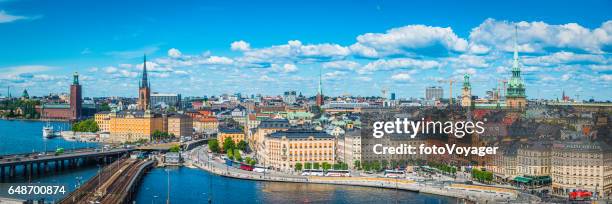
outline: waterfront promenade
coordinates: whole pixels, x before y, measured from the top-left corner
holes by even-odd
[[[404,190],[453,197],[463,200],[482,203],[501,202],[538,202],[537,198],[530,196],[525,196],[515,190],[503,188],[487,186],[458,184],[452,183],[425,183],[403,178],[385,178],[374,176],[329,177],[309,176],[303,176],[289,173],[272,171],[263,173],[242,170],[225,165],[221,159],[213,157],[207,154],[205,148],[199,147],[185,154],[186,165],[196,167],[218,175],[232,178],[276,182],[288,182],[303,183],[322,184],[345,185],[373,187]]]

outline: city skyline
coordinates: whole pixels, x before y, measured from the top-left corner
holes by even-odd
[[[556,5],[551,1],[530,3],[527,9],[519,7],[529,2],[485,4],[468,2],[464,8],[480,12],[457,11],[452,9],[455,2],[447,2],[431,5],[422,3],[372,2],[356,5],[349,2],[317,3],[301,7],[295,2],[267,2],[257,11],[246,9],[250,3],[244,2],[187,2],[183,4],[157,5],[144,2],[130,2],[120,9],[106,10],[109,4],[87,9],[78,2],[70,2],[67,7],[52,7],[43,1],[0,1],[0,32],[8,34],[0,39],[5,49],[0,50],[0,87],[11,86],[13,96],[25,89],[32,95],[66,92],[73,72],[79,72],[84,96],[119,96],[136,97],[142,65],[142,55],[147,54],[151,91],[180,93],[185,96],[218,95],[224,93],[279,95],[288,90],[295,90],[307,96],[316,96],[319,80],[319,69],[322,69],[324,95],[337,96],[345,93],[364,96],[379,96],[382,88],[397,94],[398,98],[423,97],[427,86],[441,86],[448,94],[448,84],[437,81],[452,79],[460,81],[465,73],[472,75],[472,94],[483,97],[486,91],[496,87],[498,80],[508,80],[511,75],[514,28],[518,28],[519,59],[525,82],[527,98],[560,98],[562,91],[573,98],[578,94],[581,99],[611,100],[612,93],[600,90],[609,90],[612,83],[612,61],[610,55],[612,44],[612,17],[605,11],[612,3],[604,1],[591,1],[570,6]],[[547,3],[556,9],[541,10],[536,8]],[[247,17],[252,15],[257,15],[257,22]],[[169,11],[165,13],[154,12],[162,8]],[[458,82],[452,89],[460,90]],[[570,10],[577,15],[566,15]],[[112,25],[101,22],[112,21]],[[428,9],[438,6],[437,10]]]

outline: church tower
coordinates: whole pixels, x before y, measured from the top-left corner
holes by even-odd
[[[319,80],[318,91],[316,97],[316,105],[320,107],[323,105],[324,105],[324,98],[322,90],[322,78],[321,71],[320,69]]]
[[[144,59],[142,77],[139,87],[138,108],[140,110],[146,110],[150,109],[150,85],[148,81],[147,75],[146,60],[146,56],[145,54]]]
[[[519,63],[518,50],[517,35],[518,31],[515,25],[514,49],[514,57],[513,66],[511,71],[512,75],[509,81],[507,90],[506,99],[506,106],[510,108],[517,109],[523,109],[526,105],[525,85],[521,77],[521,71]]]
[[[470,107],[472,103],[471,92],[471,86],[469,80],[469,76],[470,75],[466,74],[464,76],[464,81],[462,91],[462,98],[461,103],[462,107]]]

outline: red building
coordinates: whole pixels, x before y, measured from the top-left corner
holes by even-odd
[[[79,120],[82,114],[82,96],[81,85],[79,84],[78,77],[78,73],[75,72],[73,78],[73,83],[70,87],[70,112],[71,120]]]

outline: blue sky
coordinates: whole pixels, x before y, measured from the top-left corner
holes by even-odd
[[[380,95],[380,90],[385,88],[402,98],[423,96],[425,86],[442,85],[448,95],[448,84],[437,81],[452,79],[460,80],[465,73],[472,74],[474,94],[483,96],[485,91],[497,87],[498,81],[508,78],[511,63],[514,25],[518,25],[518,42],[528,98],[559,98],[562,90],[571,96],[580,95],[581,99],[593,97],[599,100],[611,100],[612,86],[612,21],[610,1],[524,1],[508,2],[468,1],[411,2],[405,1],[282,1],[183,1],[179,3],[156,1],[61,1],[0,0],[0,85],[20,92],[24,89],[35,95],[68,91],[71,73],[76,71],[80,73],[85,96],[136,96],[143,53],[148,55],[153,92],[177,92],[187,96],[217,95],[221,93],[232,93],[277,95],[287,90],[295,90],[306,95],[315,95],[319,70],[323,73],[325,95]]]

